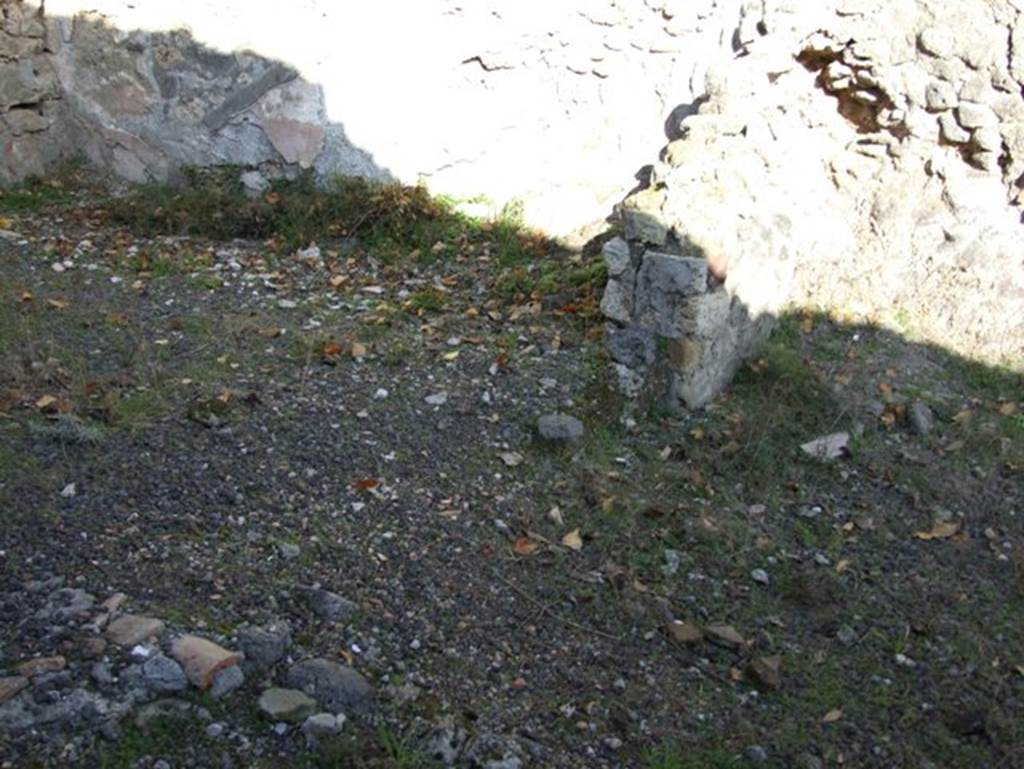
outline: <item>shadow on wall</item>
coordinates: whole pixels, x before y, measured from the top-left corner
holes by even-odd
[[[86,155],[90,161],[132,182],[172,179],[180,166],[237,165],[245,169],[244,182],[257,190],[273,178],[291,176],[314,165],[333,169],[334,173],[391,181],[392,173],[378,164],[370,153],[350,142],[343,124],[327,120],[322,86],[304,79],[290,65],[247,51],[224,53],[207,48],[181,29],[167,32],[119,31],[92,17],[48,19],[53,40],[51,60],[62,87],[64,126],[70,139],[66,146]]]

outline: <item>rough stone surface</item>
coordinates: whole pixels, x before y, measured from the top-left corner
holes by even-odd
[[[237,634],[239,646],[245,656],[245,664],[259,670],[269,669],[284,657],[291,643],[291,634],[288,622],[279,621],[263,626],[247,626],[240,628]]]
[[[554,443],[573,443],[583,437],[584,427],[580,420],[570,415],[562,414],[549,414],[539,418],[537,424],[538,433],[544,440]]]
[[[143,678],[148,688],[158,693],[168,693],[184,691],[188,686],[188,680],[181,666],[175,661],[162,654],[157,654],[146,661],[141,668]]]
[[[182,666],[189,681],[199,689],[205,690],[212,684],[215,676],[223,669],[238,664],[242,657],[239,653],[230,651],[206,639],[191,635],[186,635],[175,640],[171,649],[171,655]]]
[[[215,699],[219,699],[233,692],[242,686],[245,680],[244,674],[241,668],[237,665],[232,665],[221,670],[215,674],[212,684],[210,688],[210,693]]]
[[[314,697],[321,707],[335,713],[347,713],[365,710],[370,704],[373,692],[369,683],[361,674],[349,667],[321,658],[315,658],[297,663],[288,672],[286,681],[289,686],[304,691]]]
[[[917,434],[921,436],[926,436],[932,431],[934,424],[934,417],[930,408],[924,403],[920,401],[915,401],[909,405],[907,412],[907,417],[912,430]]]
[[[22,676],[10,676],[0,678],[0,703],[6,702],[16,695],[27,686],[29,682],[27,677]]]
[[[348,619],[359,607],[353,602],[337,594],[318,587],[301,587],[299,592],[314,613],[323,619],[330,621],[338,621]]]
[[[35,618],[46,621],[60,623],[73,618],[84,616],[95,604],[95,597],[82,589],[72,588],[60,588],[49,594],[46,605],[35,614]]]
[[[773,318],[789,303],[841,310],[854,318],[897,328],[908,315],[923,336],[964,355],[1021,366],[1024,359],[1024,277],[1018,244],[1022,241],[1020,180],[1024,178],[1024,101],[1021,97],[1020,56],[1008,41],[1019,26],[1021,9],[1003,4],[914,0],[893,5],[837,1],[799,6],[777,2],[743,4],[735,41],[744,55],[727,62],[712,60],[702,73],[702,102],[680,118],[678,129],[640,186],[619,208],[629,252],[619,246],[604,254],[610,278],[601,307],[609,321],[608,345],[620,383],[629,394],[667,400],[669,406],[700,407],[721,391],[770,330]],[[663,339],[653,362],[633,353],[622,332],[641,328]],[[706,261],[707,285],[691,265]],[[765,34],[743,34],[751,22]]]
[[[143,616],[126,614],[119,617],[110,623],[106,631],[106,639],[120,646],[133,646],[141,643],[151,637],[158,636],[164,631],[164,623],[159,619]]]
[[[301,729],[306,738],[307,746],[316,747],[322,738],[333,736],[341,731],[347,719],[344,714],[318,713],[307,718],[303,723]]]
[[[316,710],[317,703],[303,692],[293,689],[271,688],[264,691],[259,698],[258,705],[260,712],[270,720],[293,723],[301,721]]]

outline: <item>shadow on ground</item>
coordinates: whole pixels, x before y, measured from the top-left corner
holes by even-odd
[[[432,734],[449,736],[463,753],[492,745],[488,759],[559,767],[1010,766],[1020,762],[1024,719],[1024,414],[1021,376],[973,363],[890,331],[800,312],[786,316],[762,353],[708,409],[690,414],[649,413],[629,432],[618,421],[622,403],[608,385],[593,286],[538,282],[544,270],[521,265],[514,289],[487,249],[441,251],[431,261],[346,256],[342,239],[321,241],[319,262],[254,242],[144,236],[63,210],[7,214],[23,238],[0,243],[0,486],[3,611],[0,646],[4,668],[36,654],[64,654],[70,662],[64,687],[121,696],[93,679],[81,650],[89,632],[72,620],[53,629],[32,619],[39,597],[24,585],[54,574],[101,597],[123,590],[133,611],[161,616],[173,633],[198,632],[233,647],[239,626],[285,619],[293,625],[293,655],[348,660],[378,688],[374,715],[352,718],[343,736],[314,751],[295,730],[278,737],[255,717],[254,703],[266,682],[282,680],[284,663],[221,701],[186,693],[242,740],[209,736],[199,720],[153,733],[125,719],[122,739],[109,743],[81,724],[52,724],[78,765],[135,766],[141,758],[269,766],[285,755],[296,766],[431,766]],[[536,419],[558,410],[583,418],[586,438],[565,447],[538,442]],[[304,601],[300,588],[316,583],[358,606],[345,622],[325,621]],[[6,736],[7,755],[56,765],[58,748],[24,732]],[[849,455],[826,463],[805,455],[800,444],[837,431],[849,434]],[[114,670],[130,666],[128,656],[109,650]]]

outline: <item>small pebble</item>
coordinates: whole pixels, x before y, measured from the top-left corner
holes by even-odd
[[[745,752],[747,759],[755,763],[765,763],[768,759],[768,755],[766,749],[759,745],[755,745],[748,748]]]
[[[770,580],[768,573],[762,569],[754,569],[751,573],[751,577],[756,582],[763,585],[769,585]]]
[[[424,398],[425,402],[429,405],[438,406],[444,405],[448,399],[448,393],[443,391],[429,395]]]

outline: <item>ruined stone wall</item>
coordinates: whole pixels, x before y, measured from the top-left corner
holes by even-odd
[[[635,183],[635,174],[667,136],[703,86],[704,69],[719,58],[729,57],[741,0],[682,2],[643,0],[542,2],[538,0],[430,0],[354,3],[302,0],[285,5],[269,0],[177,0],[47,0],[46,9],[55,30],[59,76],[77,125],[76,145],[126,178],[165,177],[179,164],[226,162],[250,166],[266,176],[312,167],[320,174],[349,173],[427,183],[433,191],[460,197],[486,196],[495,210],[512,201],[522,204],[525,220],[560,236],[601,220]]]
[[[302,0],[283,6],[271,0],[48,0],[45,27],[26,4],[1,0],[6,18],[0,52],[0,108],[5,154],[0,179],[36,172],[63,149],[74,149],[127,179],[168,178],[182,164],[235,163],[250,169],[244,180],[255,188],[271,177],[304,169],[426,183],[434,192],[486,198],[493,211],[518,200],[527,222],[561,236],[601,222],[640,178],[643,189],[622,204],[627,237],[609,248],[612,276],[605,299],[621,375],[632,390],[661,377],[674,403],[700,404],[722,387],[788,302],[841,311],[975,357],[1024,367],[1024,273],[1021,215],[1024,163],[1024,0],[566,0],[435,0],[352,3]],[[669,364],[647,363],[652,348]]]
[[[53,64],[46,26],[37,8],[14,0],[3,0],[0,4],[0,183],[11,182],[29,175],[40,175],[60,154],[66,142],[60,134],[60,89]]]
[[[1024,3],[977,0],[872,2],[844,0],[807,9],[800,4],[772,1],[745,4],[736,35],[737,57],[709,69],[698,114],[681,120],[681,138],[666,145],[654,166],[647,186],[624,202],[625,239],[611,243],[605,253],[611,278],[602,304],[609,321],[609,347],[624,388],[634,393],[655,382],[671,405],[701,406],[728,383],[740,362],[756,348],[787,303],[838,311],[848,319],[875,322],[973,358],[1024,369],[1024,228],[1021,215],[1024,157]]]

